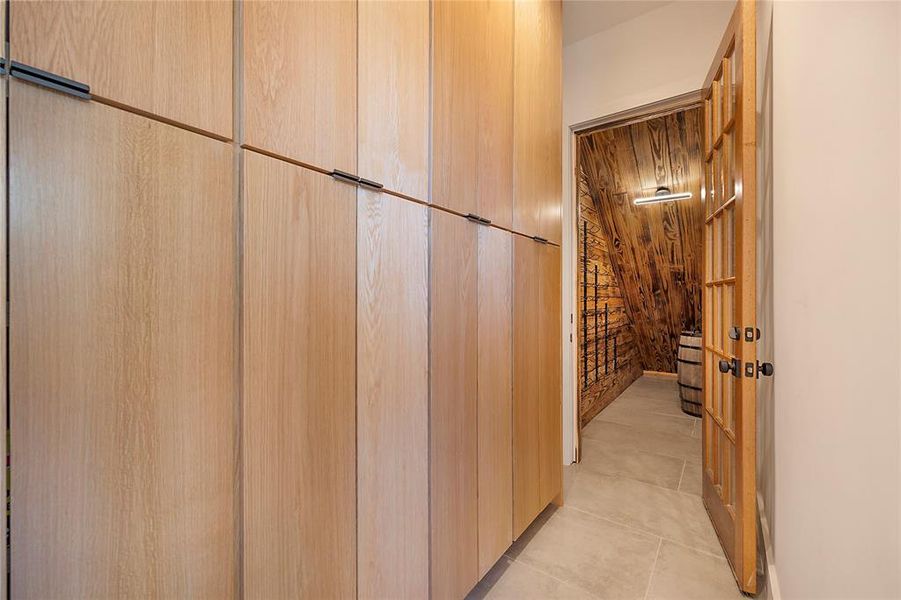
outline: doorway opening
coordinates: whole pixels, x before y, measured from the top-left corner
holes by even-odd
[[[703,278],[703,209],[701,193],[704,163],[702,133],[702,100],[699,92],[639,109],[576,133],[577,248],[578,356],[578,400],[580,433],[642,375],[672,383],[677,416],[700,418],[702,393],[700,342]]]

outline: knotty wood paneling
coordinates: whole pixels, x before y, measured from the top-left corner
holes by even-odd
[[[512,220],[513,84],[513,2],[508,0],[474,1],[439,0],[433,3],[433,203],[464,213],[476,213],[504,227],[510,227]]]
[[[579,184],[578,258],[577,288],[578,316],[575,329],[578,341],[579,411],[581,426],[585,425],[642,374],[641,361],[632,325],[627,314],[624,301],[617,277],[614,273],[606,239],[602,231],[594,202],[583,185]]]
[[[562,133],[562,20],[561,3],[557,0],[520,1],[515,2],[514,49],[514,140],[513,161],[515,194],[514,198],[513,229],[530,236],[538,235],[560,244],[562,235],[561,222],[562,167],[561,163]]]
[[[516,538],[524,531],[541,510],[539,491],[539,466],[540,462],[539,437],[540,390],[539,385],[539,349],[540,337],[539,328],[541,276],[540,259],[540,245],[532,240],[514,235],[513,254],[513,533]]]
[[[561,251],[559,247],[545,244],[540,246],[539,253],[540,269],[538,330],[539,334],[539,408],[538,412],[539,476],[539,503],[541,510],[562,492],[562,328]]]
[[[643,369],[675,373],[678,338],[682,330],[699,328],[701,317],[701,242],[703,217],[700,196],[701,163],[700,130],[700,109],[691,109],[625,126],[581,135],[578,139],[581,183],[594,201],[602,230],[608,244],[612,266],[622,290],[628,315],[634,327]],[[640,206],[632,204],[635,198],[650,195],[663,184],[675,192],[692,191],[692,200]]]
[[[354,597],[356,593],[356,504],[355,343],[356,225],[356,189],[315,172],[245,150],[244,155],[244,394],[243,398],[244,506],[244,593],[247,598]]]
[[[464,598],[478,580],[478,422],[477,418],[478,382],[478,225],[464,218],[434,209],[431,213],[431,285],[430,362],[431,408],[430,412],[431,484],[431,593],[433,598]]]
[[[358,191],[357,252],[357,454],[358,512],[358,592],[360,598],[425,598],[429,595],[429,400],[428,217],[424,206],[362,189]]]
[[[232,137],[233,9],[231,2],[211,1],[174,2],[98,0],[64,2],[15,0],[10,7],[10,39],[12,59],[88,84],[94,96],[228,138]]]
[[[479,227],[478,370],[478,497],[479,578],[483,577],[513,541],[513,530],[512,379],[513,334],[512,329],[512,261],[513,243],[512,234],[496,228]]]
[[[392,191],[424,201],[429,199],[429,76],[430,25],[429,2],[389,1],[366,1],[358,3],[359,85],[358,121],[359,133],[359,175],[382,184]]]
[[[11,438],[15,440],[12,474],[12,596],[18,598],[233,598],[237,594],[236,533],[236,211],[233,186],[233,157],[231,145],[100,104],[85,102],[13,80],[10,93],[10,203],[10,346]]]
[[[319,2],[284,2],[256,1],[243,3],[243,42],[244,144],[329,171],[335,169],[355,173],[357,165],[357,3],[347,0]]]

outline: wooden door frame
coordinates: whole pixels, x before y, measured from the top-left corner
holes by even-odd
[[[578,168],[580,164],[578,146],[579,136],[602,130],[616,128],[633,124],[691,109],[703,107],[704,91],[702,88],[574,124],[569,127],[569,141],[572,159],[571,170],[569,174],[571,192],[568,199],[572,225],[570,232],[572,243],[571,252],[564,258],[568,259],[567,271],[573,275],[573,282],[570,287],[573,294],[570,310],[572,322],[568,324],[572,339],[566,343],[567,352],[572,358],[571,367],[566,374],[572,386],[573,411],[571,415],[564,415],[564,423],[569,422],[573,429],[574,458],[576,463],[581,462],[581,429],[580,408],[581,390],[579,386],[578,364],[581,321],[581,316],[578,310],[578,262],[580,234],[578,230],[579,208],[579,181]]]

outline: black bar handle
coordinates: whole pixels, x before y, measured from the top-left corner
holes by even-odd
[[[361,180],[359,176],[346,172],[334,168],[330,175],[335,179],[338,180],[355,185],[361,184]]]
[[[532,236],[532,239],[537,242],[544,244],[548,244],[548,240],[545,238],[535,235],[536,236]]]
[[[384,189],[384,184],[363,178],[358,178],[359,183],[360,185],[373,190],[380,191]]]
[[[22,80],[85,100],[91,100],[90,89],[89,85],[15,61],[10,61],[10,67],[9,72],[12,77]],[[4,71],[7,63],[4,62]]]

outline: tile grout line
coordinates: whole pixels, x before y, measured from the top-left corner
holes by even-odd
[[[533,571],[546,576],[558,582],[571,587],[574,587],[582,591],[595,598],[599,598],[595,593],[573,582],[567,581],[527,562],[521,560],[517,557],[512,557],[506,553],[502,556],[505,556],[512,561]]]
[[[659,558],[659,556],[663,541],[662,536],[658,542],[654,560],[651,568],[650,573],[643,598],[647,600],[653,580]]]
[[[675,491],[680,492],[681,490],[681,485],[687,465],[687,460],[683,460],[682,471],[681,469],[679,480]]]
[[[565,506],[565,507],[615,525],[652,537],[681,546],[681,547],[707,555],[716,558],[725,560],[724,556],[721,556],[706,550],[680,542],[645,529],[607,517],[601,516],[592,512],[570,505]]]
[[[671,488],[637,479],[620,474],[601,473],[588,470],[587,472],[592,475],[603,477],[624,479],[643,485],[654,487],[659,489],[677,493],[683,496],[699,498],[702,498],[700,494],[682,491],[678,489]],[[683,462],[683,471],[688,461],[682,458]],[[679,459],[679,457],[667,457],[670,458],[674,458]],[[665,455],[655,455],[658,456],[667,456]],[[654,453],[645,453],[649,455]]]

